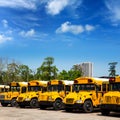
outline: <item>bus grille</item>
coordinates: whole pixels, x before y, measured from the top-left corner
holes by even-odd
[[[106,96],[105,99],[106,103],[115,104],[120,104],[120,97],[115,96],[109,97],[111,96]]]
[[[18,97],[18,101],[22,101],[23,99],[23,97]]]
[[[4,100],[5,96],[6,95],[0,95],[0,100]]]
[[[72,98],[67,98],[66,101],[67,104],[69,104],[73,103],[74,99]]]
[[[116,102],[118,104],[120,104],[120,97],[117,97]]]
[[[105,99],[106,103],[111,103],[111,97],[110,96],[106,96]]]

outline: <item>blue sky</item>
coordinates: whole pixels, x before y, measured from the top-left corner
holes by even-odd
[[[60,71],[64,69],[69,70],[74,64],[78,64],[84,62],[93,62],[93,75],[96,76],[108,75],[108,68],[109,70],[108,62],[118,62],[116,67],[118,75],[120,72],[120,63],[119,65],[120,59],[119,55],[120,47],[120,0],[0,0],[0,57],[6,57],[10,59],[14,59],[19,62],[23,64],[27,65],[34,70],[41,65],[45,58],[49,56],[54,57],[55,61],[54,63]]]

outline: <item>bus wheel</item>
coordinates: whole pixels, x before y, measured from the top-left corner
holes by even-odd
[[[61,99],[56,99],[54,103],[53,102],[53,107],[55,110],[59,110],[63,108],[63,103]]]
[[[91,101],[89,100],[87,100],[84,102],[83,109],[86,113],[91,113],[93,110],[93,105]]]
[[[8,103],[2,103],[1,101],[1,105],[4,107],[7,107],[8,105]]]
[[[101,113],[102,115],[107,116],[111,113],[110,112],[109,110],[103,110],[102,108]]]
[[[30,103],[30,107],[32,108],[36,108],[40,105],[38,105],[38,100],[35,98],[31,100]]]
[[[12,99],[11,102],[11,106],[14,107],[18,107],[18,103],[17,103],[16,99]]]

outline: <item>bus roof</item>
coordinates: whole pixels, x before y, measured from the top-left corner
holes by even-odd
[[[12,87],[13,86],[19,85],[22,86],[27,86],[28,84],[28,82],[14,82],[14,81],[10,83]]]
[[[66,84],[64,85],[71,85],[75,82],[72,80],[60,80],[62,81]]]
[[[79,80],[80,78],[80,80],[84,79],[82,80],[86,79],[90,79],[98,81],[106,81],[106,82],[110,80],[108,78],[104,78],[92,77],[80,77],[75,80]]]
[[[1,88],[5,88],[3,87],[7,86],[9,85],[0,85]]]
[[[35,85],[40,86],[38,85],[42,86],[40,85],[44,86],[47,86],[47,82],[49,81],[37,80],[31,80],[33,81],[29,81],[28,86],[37,86]]]
[[[29,82],[29,83],[34,82],[39,82],[45,84],[47,84],[48,81],[40,80],[32,80],[30,81]]]
[[[109,78],[92,78],[94,79],[100,81],[98,80],[105,81],[109,81]]]
[[[102,84],[106,83],[109,84],[109,79],[105,78],[101,78],[93,77],[78,77],[80,78],[76,78],[74,81],[74,84],[86,84],[91,83],[98,84]]]

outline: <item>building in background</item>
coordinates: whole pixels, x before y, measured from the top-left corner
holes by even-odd
[[[77,66],[81,71],[82,69],[82,72],[83,76],[88,77],[92,77],[93,75],[93,64],[90,62],[84,62],[80,64],[76,64],[75,66]]]
[[[93,66],[91,62],[85,62],[81,64],[82,72],[83,72],[83,76],[92,77],[93,75]]]

